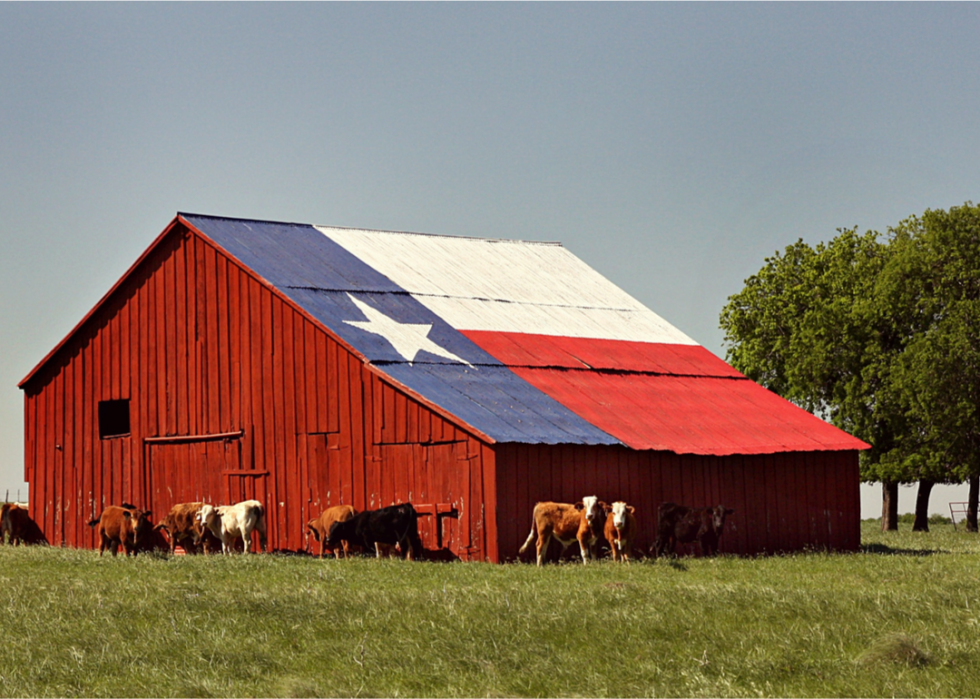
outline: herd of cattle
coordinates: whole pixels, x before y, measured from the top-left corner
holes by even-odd
[[[201,502],[179,503],[155,526],[150,520],[152,513],[127,503],[107,508],[87,524],[98,529],[100,557],[107,549],[115,556],[120,546],[128,556],[144,549],[158,531],[166,534],[172,555],[178,546],[186,551],[231,553],[240,539],[245,552],[250,552],[253,531],[258,534],[261,550],[267,550],[265,505],[254,499],[227,506],[214,506]],[[524,554],[536,540],[536,564],[543,565],[551,539],[557,540],[564,550],[577,541],[584,564],[597,556],[600,539],[607,540],[614,561],[630,562],[637,528],[634,508],[621,500],[609,505],[590,495],[575,504],[538,502],[533,509],[531,531],[518,553]],[[396,551],[410,560],[423,557],[423,547],[418,531],[418,514],[410,502],[358,513],[351,505],[332,506],[307,524],[307,534],[320,543],[320,558],[326,553],[347,557],[353,551],[373,552],[379,559]],[[711,508],[696,508],[664,502],[658,509],[657,538],[649,552],[655,556],[675,555],[678,545],[697,544],[702,555],[715,555],[726,517],[735,511],[721,505]],[[7,502],[0,512],[0,545],[9,537],[11,545],[43,543],[45,538],[24,507]]]

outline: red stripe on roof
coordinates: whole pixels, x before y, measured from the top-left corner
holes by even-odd
[[[686,345],[565,337],[518,333],[463,330],[463,334],[503,363],[510,366],[553,367],[643,372],[665,374],[744,378],[742,374],[700,345]]]
[[[794,451],[828,451],[864,449],[869,446],[746,378],[700,346],[656,344],[468,331],[467,336],[512,369],[515,373],[586,420],[633,448],[709,455],[758,454]]]

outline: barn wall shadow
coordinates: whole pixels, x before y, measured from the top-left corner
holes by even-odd
[[[868,554],[891,555],[916,556],[920,557],[941,554],[946,554],[951,553],[947,550],[927,549],[912,549],[891,547],[887,545],[878,543],[861,544],[861,552]]]

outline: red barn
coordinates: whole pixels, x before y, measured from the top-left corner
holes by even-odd
[[[53,544],[94,547],[94,533],[85,523],[107,505],[130,501],[161,516],[176,502],[198,500],[225,503],[256,497],[269,507],[269,544],[280,551],[304,548],[304,523],[332,504],[349,504],[361,510],[409,500],[418,508],[424,544],[468,559],[501,561],[513,558],[530,528],[531,509],[538,500],[573,501],[590,494],[635,505],[643,548],[654,539],[657,505],[667,500],[698,507],[722,503],[737,510],[721,543],[722,551],[749,554],[817,547],[852,550],[859,546],[858,450],[866,445],[756,385],[556,244],[357,230],[179,214],[79,325],[20,383],[25,395],[25,477],[31,487],[31,514]]]

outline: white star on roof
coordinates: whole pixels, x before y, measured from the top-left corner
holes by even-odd
[[[394,347],[395,351],[412,364],[419,351],[423,350],[429,353],[466,364],[470,363],[446,350],[427,338],[433,324],[420,324],[400,323],[359,300],[348,293],[349,297],[363,314],[367,317],[368,321],[353,321],[345,320],[344,322],[365,331],[382,336]]]

